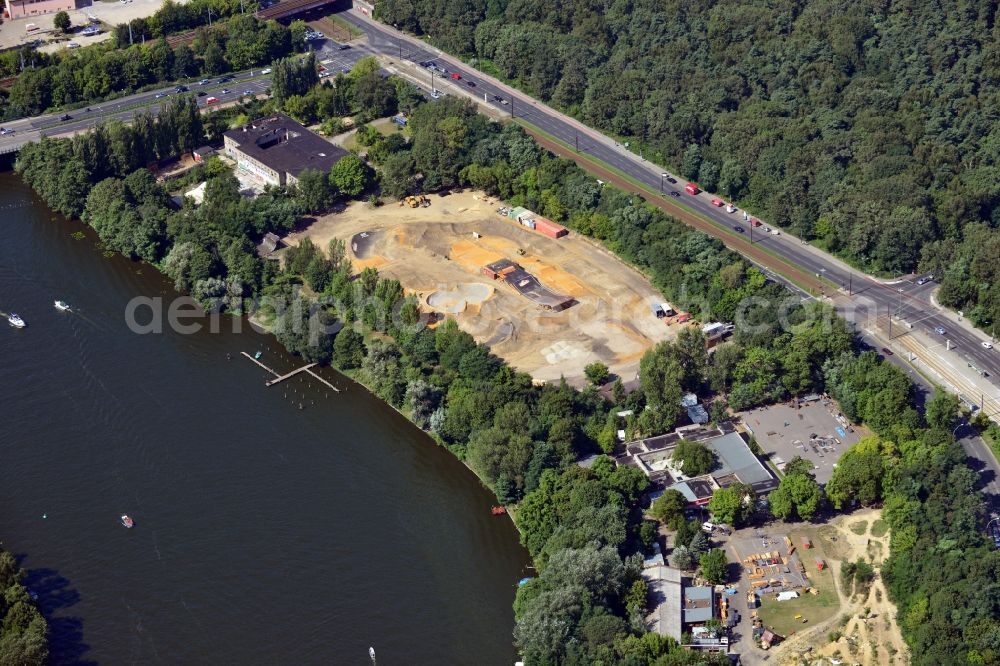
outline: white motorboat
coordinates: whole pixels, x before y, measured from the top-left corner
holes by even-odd
[[[10,313],[7,318],[9,323],[13,326],[19,328],[24,328],[26,325],[25,321],[15,313]]]
[[[55,308],[60,311],[67,311],[71,310],[71,306],[64,301],[60,300],[56,300],[54,303]]]

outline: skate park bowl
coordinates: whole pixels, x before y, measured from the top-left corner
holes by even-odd
[[[438,311],[450,314],[458,314],[464,311],[469,306],[479,306],[493,294],[493,287],[480,283],[461,284],[450,290],[440,290],[430,293],[426,299],[427,305]]]

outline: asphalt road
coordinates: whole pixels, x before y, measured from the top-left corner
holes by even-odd
[[[0,136],[0,154],[13,151],[30,142],[39,141],[42,137],[81,131],[112,119],[127,121],[139,113],[147,111],[156,113],[164,102],[177,95],[195,95],[200,107],[205,107],[210,96],[218,99],[219,104],[236,101],[247,94],[256,95],[264,93],[270,87],[270,76],[261,72],[270,71],[264,67],[208,79],[209,83],[201,85],[196,81],[186,83],[189,92],[176,92],[177,84],[140,93],[66,112],[70,119],[62,120],[63,114],[51,114],[10,121],[2,125],[4,129],[13,130],[13,134]],[[353,47],[340,51],[340,45],[328,39],[311,41],[310,45],[320,62],[325,62],[332,75],[349,70],[356,62],[369,53],[369,49]]]
[[[787,234],[774,235],[763,232],[763,227],[754,230],[741,209],[731,213],[712,204],[713,195],[705,193],[693,196],[684,191],[686,181],[652,164],[610,139],[502,84],[417,41],[351,11],[345,11],[338,15],[367,33],[369,47],[388,56],[416,62],[432,61],[463,77],[458,81],[438,75],[433,76],[433,87],[446,93],[459,86],[484,97],[485,101],[528,122],[548,134],[608,164],[655,191],[662,191],[664,197],[690,208],[714,223],[724,241],[737,252],[749,242],[751,232],[754,243],[829,282],[827,293],[841,316],[862,326],[873,317],[899,313],[902,319],[933,332],[938,326],[944,328],[953,349],[941,352],[955,354],[995,377],[1000,377],[1000,352],[983,348],[981,343],[990,337],[957,325],[956,314],[934,308],[929,298],[935,284],[916,285],[915,277],[887,283],[851,269],[842,262]],[[494,101],[494,95],[503,98],[508,104]],[[734,231],[735,226],[744,227],[744,233]],[[428,89],[433,75],[428,71]],[[994,396],[1000,399],[1000,388]]]
[[[488,103],[527,122],[546,133],[598,159],[656,191],[662,191],[662,196],[697,212],[717,226],[718,235],[737,253],[751,241],[783,259],[817,275],[831,284],[827,293],[840,314],[860,327],[878,316],[893,315],[952,343],[952,350],[939,349],[938,355],[952,354],[989,373],[991,382],[1000,377],[1000,352],[981,347],[990,337],[958,325],[956,314],[934,307],[930,298],[935,283],[917,284],[914,278],[885,282],[848,268],[844,263],[787,234],[775,235],[764,233],[762,227],[754,230],[741,209],[732,213],[712,204],[713,196],[705,193],[693,196],[684,191],[685,181],[630,152],[627,148],[564,115],[418,41],[348,10],[339,14],[367,35],[367,44],[354,44],[347,50],[329,39],[310,42],[319,59],[335,74],[365,56],[376,53],[417,63],[433,60],[449,72],[445,77],[427,72],[426,88],[454,93],[458,89],[481,96]],[[7,122],[3,127],[15,130],[13,135],[0,136],[0,153],[8,152],[42,136],[83,130],[109,119],[129,120],[140,110],[156,111],[165,99],[159,93],[175,94],[172,86],[69,112],[73,119],[62,121],[57,114]],[[263,92],[270,84],[270,77],[257,70],[232,74],[232,81],[221,84],[216,76],[209,85],[188,84],[192,93],[203,92],[207,95],[197,98],[202,107],[209,96],[214,96],[222,103],[238,100],[247,91],[254,95]],[[1000,494],[996,463],[980,438],[964,437],[962,443],[989,480],[988,492]],[[945,335],[933,333],[938,327],[945,329]],[[743,234],[734,230],[735,225],[743,227]],[[450,78],[453,71],[462,78]]]

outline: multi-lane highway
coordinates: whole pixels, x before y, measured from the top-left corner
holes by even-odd
[[[864,326],[881,317],[884,327],[889,314],[899,317],[894,335],[905,333],[903,321],[937,336],[948,349],[941,352],[963,362],[968,361],[992,377],[1000,377],[1000,351],[985,348],[982,343],[991,341],[990,337],[960,322],[956,313],[933,306],[930,296],[935,286],[934,281],[918,285],[916,276],[890,281],[879,280],[852,269],[843,262],[786,233],[766,233],[763,227],[753,228],[741,209],[728,213],[727,208],[713,205],[714,195],[702,192],[695,197],[685,191],[686,181],[630,151],[624,146],[510,87],[421,42],[352,10],[339,15],[366,33],[369,48],[390,57],[419,63],[433,61],[448,70],[448,75],[435,77],[435,87],[447,92],[460,90],[480,97],[483,101],[519,118],[568,145],[573,146],[646,186],[654,198],[662,191],[660,204],[675,204],[696,213],[714,225],[715,234],[735,251],[745,253],[752,241],[755,246],[817,277],[827,287],[824,294],[848,320]],[[775,261],[771,268],[780,273],[780,261]],[[453,71],[463,78],[457,80],[448,78]],[[999,388],[992,397],[1000,400]]]
[[[311,46],[333,74],[367,55],[376,54],[414,63],[433,61],[448,74],[426,72],[425,88],[472,95],[502,112],[516,117],[569,146],[574,147],[648,188],[647,195],[664,207],[695,213],[710,223],[710,230],[736,251],[747,254],[751,246],[765,250],[775,261],[755,259],[780,275],[782,261],[809,273],[825,286],[824,294],[844,317],[862,327],[884,329],[890,314],[897,317],[893,337],[918,329],[942,343],[929,351],[955,363],[967,363],[988,376],[991,382],[1000,377],[1000,352],[982,345],[991,338],[960,321],[956,313],[936,307],[931,300],[935,282],[919,283],[914,277],[891,281],[876,280],[790,235],[765,233],[764,227],[753,228],[743,210],[727,212],[728,208],[713,205],[713,194],[691,195],[684,190],[686,182],[613,140],[421,42],[351,10],[339,15],[363,31],[368,39],[345,50],[328,39],[312,40]],[[61,120],[59,114],[12,121],[3,126],[15,132],[0,137],[0,154],[43,136],[83,130],[109,118],[127,120],[140,110],[156,110],[164,100],[163,94],[177,94],[172,86],[69,112],[70,119]],[[188,84],[192,93],[205,93],[197,98],[202,106],[212,96],[222,104],[249,94],[258,94],[268,87],[271,79],[260,70],[232,74],[229,82],[214,78],[207,85]],[[996,462],[985,448],[964,442],[971,455],[981,459],[985,466],[996,468]],[[992,395],[983,394],[987,405],[1000,405],[995,384]]]
[[[122,97],[111,101],[96,103],[89,107],[6,122],[1,126],[8,132],[0,137],[0,154],[15,151],[26,143],[38,141],[41,137],[73,133],[86,130],[111,119],[126,121],[147,110],[154,113],[172,97],[180,95],[194,95],[201,108],[210,104],[226,104],[248,96],[263,94],[270,87],[270,68],[257,68],[251,70],[203,79],[206,83],[195,81],[184,83],[185,91],[178,91],[178,84]],[[310,40],[310,46],[320,61],[334,74],[349,70],[361,58],[372,53],[367,48],[350,48],[341,50],[340,45],[326,38]]]

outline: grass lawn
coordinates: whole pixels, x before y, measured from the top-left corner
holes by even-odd
[[[865,534],[867,530],[868,526],[868,522],[863,520],[850,523],[849,528],[854,534],[861,535]]]
[[[884,536],[889,531],[889,527],[886,521],[878,519],[873,522],[871,530],[871,535],[876,538],[880,538]]]
[[[392,134],[398,133],[403,130],[400,126],[393,122],[391,118],[381,118],[368,123],[377,130],[384,136],[388,136]],[[356,132],[347,137],[343,143],[343,148],[349,151],[362,147],[358,144]]]
[[[759,616],[765,625],[782,636],[788,636],[794,632],[803,630],[834,615],[839,609],[840,605],[832,586],[831,573],[827,570],[817,576],[814,571],[811,575],[815,586],[820,594],[814,595],[800,591],[799,598],[786,601],[776,601],[773,596],[762,599],[758,610]],[[801,619],[795,620],[797,613],[808,622],[803,623]]]

